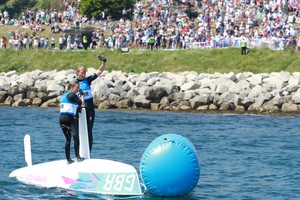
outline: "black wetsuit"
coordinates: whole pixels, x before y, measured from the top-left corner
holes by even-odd
[[[74,116],[70,114],[60,114],[60,118],[59,122],[66,139],[65,148],[65,152],[66,158],[67,160],[71,160],[70,156],[70,152],[71,138],[73,135],[74,143],[75,156],[78,157],[79,157],[79,139],[78,122],[76,118],[78,116]],[[78,108],[80,109],[82,102],[75,93],[70,93],[67,98],[71,102],[75,102],[79,105]]]
[[[92,132],[94,122],[95,114],[95,110],[93,100],[93,98],[90,99],[86,100],[85,101],[86,114],[87,122],[88,133],[89,145],[90,151],[91,153],[93,142],[93,130]],[[86,78],[89,85],[90,86],[91,86],[91,82],[95,80],[95,79],[99,77],[95,74],[93,74],[87,77]],[[83,80],[77,80],[79,83]],[[82,89],[81,87],[80,89]]]

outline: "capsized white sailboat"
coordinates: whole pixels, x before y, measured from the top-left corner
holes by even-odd
[[[109,195],[124,195],[128,196],[133,195],[141,195],[144,193],[145,189],[140,182],[136,169],[131,165],[110,160],[100,159],[90,159],[88,140],[87,136],[86,113],[85,109],[82,109],[79,118],[80,150],[80,156],[85,158],[85,160],[80,162],[75,162],[68,165],[66,160],[60,160],[43,163],[32,165],[31,153],[30,136],[26,134],[24,140],[25,159],[28,166],[23,168],[17,169],[10,173],[9,177],[15,177],[20,181],[25,183],[43,187],[56,187],[78,191]]]

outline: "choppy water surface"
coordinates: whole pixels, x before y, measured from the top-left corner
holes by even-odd
[[[162,112],[154,112],[96,111],[96,118],[94,128],[94,143],[92,157],[114,160],[123,162],[133,165],[138,171],[140,159],[148,144],[160,135],[168,133],[177,133],[189,139],[194,145],[198,151],[201,165],[201,174],[198,184],[192,193],[182,199],[300,199],[300,117],[240,115],[194,114]],[[0,166],[1,171],[0,180],[0,199],[150,199],[166,199],[147,195],[140,197],[124,197],[104,196],[78,193],[55,188],[47,189],[26,185],[8,176],[11,171],[26,165],[23,154],[23,138],[26,133],[31,134],[32,155],[34,164],[59,159],[64,159],[64,137],[58,123],[59,110],[52,108],[34,108],[0,107],[0,149],[1,153]]]

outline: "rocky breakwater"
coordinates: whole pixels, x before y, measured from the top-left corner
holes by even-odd
[[[118,71],[109,72],[105,71],[101,76],[93,82],[92,87],[95,105],[99,109],[139,109],[181,111],[196,111],[200,112],[209,111],[232,111],[240,113],[288,113],[299,112],[300,108],[300,72],[291,73],[285,72],[279,72],[268,74],[255,74],[248,72],[240,73],[236,74],[232,73],[222,74],[219,73],[211,74],[191,72],[184,72],[176,74],[167,72],[163,73],[154,72],[137,74],[133,73],[126,73]],[[67,85],[75,76],[75,70],[57,71],[50,71],[46,72],[38,70],[31,72],[20,74],[15,71],[4,73],[0,73],[0,105],[13,106],[52,107],[58,107],[60,96],[64,91]],[[95,69],[91,68],[87,70],[87,74],[93,73]]]

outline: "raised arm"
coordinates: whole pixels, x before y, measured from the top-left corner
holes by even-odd
[[[105,69],[105,62],[102,62],[96,73],[98,77],[99,76],[100,76]]]
[[[96,73],[98,77],[99,76],[100,76],[105,69],[106,58],[105,58],[102,56],[98,56],[98,58],[101,62],[102,60],[102,62]]]

